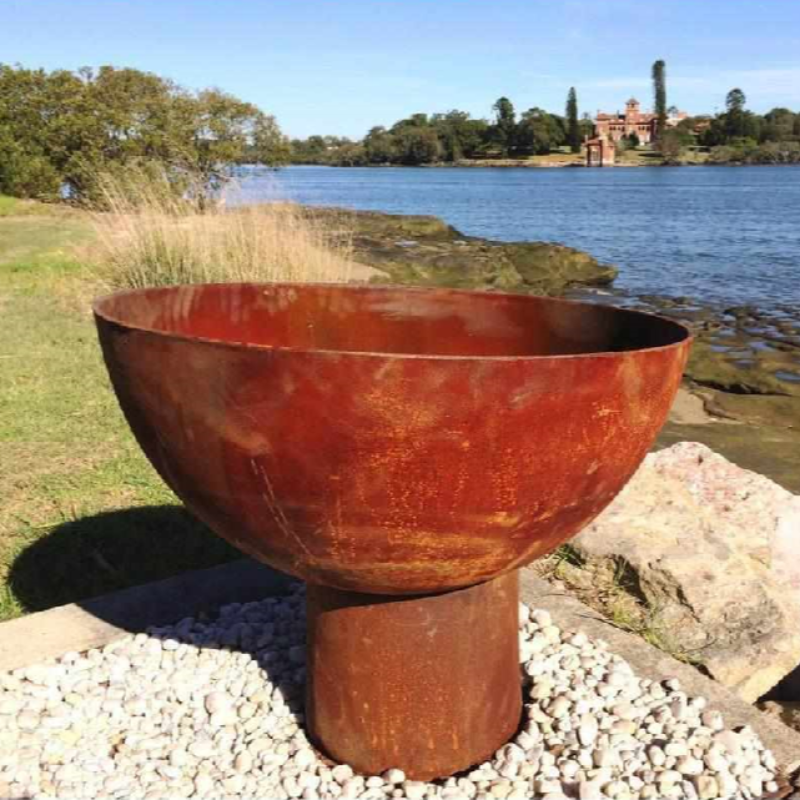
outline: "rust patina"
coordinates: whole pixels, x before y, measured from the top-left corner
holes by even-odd
[[[518,618],[518,570],[473,587],[440,594],[401,598],[348,592],[308,584],[307,724],[310,733],[334,759],[348,763],[367,775],[378,774],[400,764],[407,775],[424,780],[450,774],[487,759],[517,731],[522,709],[519,672]]]
[[[686,329],[675,322],[638,312],[547,298],[461,291],[336,285],[232,284],[172,287],[120,293],[96,301],[95,316],[106,362],[119,402],[139,442],[158,472],[194,513],[243,551],[309,582],[310,588],[309,718],[312,732],[329,752],[371,773],[385,767],[388,753],[414,777],[442,776],[484,757],[507,738],[519,715],[519,704],[505,701],[513,656],[506,629],[504,671],[483,660],[464,678],[474,697],[496,697],[494,716],[469,707],[469,690],[459,701],[444,690],[426,694],[422,677],[396,682],[411,663],[428,664],[435,649],[446,666],[435,683],[440,686],[465,655],[438,627],[424,656],[398,634],[372,650],[362,636],[365,629],[399,630],[429,602],[450,619],[474,606],[472,591],[510,595],[502,577],[546,553],[576,534],[614,498],[644,457],[666,417],[682,375],[691,339]],[[444,742],[437,731],[422,760],[412,756],[427,738],[416,722],[423,705],[456,730],[458,714],[488,733]],[[478,642],[494,624],[487,618],[468,623]],[[368,711],[343,715],[357,689]],[[358,676],[348,665],[361,659],[370,667]],[[340,680],[322,680],[322,663]],[[399,686],[387,701],[385,688]]]

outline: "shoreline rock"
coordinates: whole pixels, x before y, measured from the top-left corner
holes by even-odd
[[[558,244],[539,242],[502,242],[464,235],[437,217],[335,209],[320,209],[313,213],[335,216],[337,222],[352,231],[355,257],[359,263],[381,271],[393,282],[412,285],[522,292],[554,296],[576,286],[608,286],[619,273],[613,266],[602,264],[588,253]]]

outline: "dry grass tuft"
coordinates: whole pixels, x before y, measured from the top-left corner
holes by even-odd
[[[215,204],[179,196],[165,174],[135,169],[122,175],[106,175],[100,179],[100,209],[92,217],[98,241],[93,253],[98,278],[105,288],[112,290],[191,283],[256,281],[303,281],[344,282],[352,278],[352,234],[334,214],[318,215],[313,210],[289,203],[274,203],[226,208],[225,198]]]
[[[669,654],[677,660],[696,666],[703,666],[703,650],[686,650],[675,638],[669,627],[662,619],[662,609],[652,603],[642,594],[638,579],[629,564],[623,560],[603,559],[586,562],[571,545],[564,545],[553,553],[534,563],[533,568],[542,577],[552,582],[556,581],[568,589],[569,593],[599,613],[617,628],[638,635],[653,646]]]

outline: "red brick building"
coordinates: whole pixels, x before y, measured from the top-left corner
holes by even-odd
[[[586,137],[584,144],[586,159],[586,166],[595,167],[614,166],[616,157],[616,147],[613,141],[609,139],[605,134],[591,138]]]
[[[632,98],[627,101],[624,114],[619,113],[613,114],[598,112],[595,122],[595,136],[616,142],[625,137],[635,133],[641,144],[649,144],[656,138],[657,117],[654,113],[640,111],[640,104],[638,100]],[[667,120],[667,125],[671,128],[687,116],[686,112],[678,112],[678,115],[670,116]]]

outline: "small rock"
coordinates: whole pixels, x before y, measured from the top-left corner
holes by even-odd
[[[719,787],[716,777],[707,775],[700,775],[694,778],[694,784],[699,800],[713,800],[719,797]]]
[[[215,750],[213,743],[207,740],[199,740],[191,743],[188,748],[189,753],[201,759],[205,759],[209,758],[214,754]]]
[[[683,775],[690,776],[697,776],[703,773],[704,769],[703,761],[689,756],[685,756],[678,759],[675,769]]]
[[[579,800],[602,800],[603,796],[601,782],[598,780],[584,780],[579,781],[578,793]]]
[[[332,770],[332,776],[335,782],[342,785],[353,776],[353,769],[347,765],[342,764],[335,766]]]
[[[619,756],[613,749],[602,747],[604,748],[598,748],[593,751],[593,759],[595,766],[602,768],[616,767],[619,763]]]
[[[221,712],[228,712],[232,710],[234,705],[233,698],[225,692],[212,692],[205,697],[205,707],[210,715]]]
[[[404,781],[402,786],[405,796],[409,800],[422,800],[425,796],[427,792],[427,787],[424,783],[415,781]]]
[[[392,785],[403,783],[406,779],[405,773],[399,769],[389,769],[382,776],[386,783]]]
[[[597,737],[599,729],[597,719],[594,715],[588,714],[584,714],[580,719],[580,723],[578,729],[578,737],[581,744],[586,747],[591,747],[594,743]]]
[[[249,751],[246,750],[239,753],[234,760],[234,768],[237,772],[242,774],[249,773],[253,767],[253,757]]]
[[[197,794],[202,795],[211,791],[214,787],[214,781],[207,773],[199,773],[194,780],[194,787]]]

